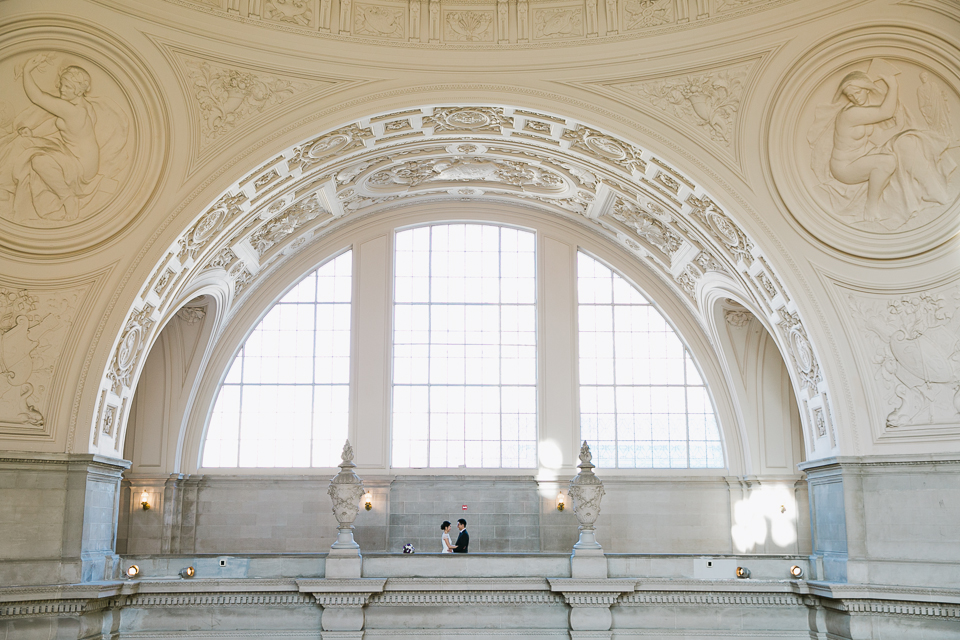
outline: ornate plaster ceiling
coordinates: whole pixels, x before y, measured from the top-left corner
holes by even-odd
[[[404,110],[362,119],[297,144],[237,181],[184,232],[166,254],[131,310],[102,382],[99,420],[122,414],[133,391],[145,348],[168,317],[197,292],[197,282],[222,282],[228,315],[271,270],[329,233],[362,218],[399,207],[438,201],[493,201],[542,210],[571,221],[615,243],[654,269],[707,327],[712,312],[709,291],[719,289],[747,303],[774,329],[784,353],[791,355],[795,379],[805,395],[804,406],[827,414],[823,393],[826,385],[814,350],[791,297],[759,247],[700,186],[655,153],[569,118],[505,106],[446,105]],[[93,446],[100,448],[118,447],[123,434],[110,434],[106,424],[95,424]],[[835,436],[823,431],[824,447],[835,447]]]

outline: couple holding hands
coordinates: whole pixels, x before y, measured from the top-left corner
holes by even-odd
[[[467,553],[469,544],[469,535],[466,529],[467,522],[462,518],[457,521],[457,526],[459,533],[456,544],[452,544],[450,534],[451,522],[445,521],[440,525],[442,532],[441,540],[442,546],[442,553]]]

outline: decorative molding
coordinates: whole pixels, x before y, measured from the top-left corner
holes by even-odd
[[[181,60],[192,87],[190,93],[199,111],[198,123],[200,135],[200,152],[218,138],[231,131],[253,115],[261,113],[281,104],[298,93],[302,93],[317,85],[305,81],[219,64],[203,59],[181,56]],[[290,3],[280,3],[276,6],[286,6]],[[267,0],[268,7],[273,3]]]

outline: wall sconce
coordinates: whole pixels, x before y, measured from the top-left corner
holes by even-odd
[[[149,495],[145,488],[140,495],[140,503],[143,511],[149,510],[152,507],[149,503]]]
[[[125,573],[127,578],[134,578],[138,576],[140,572],[140,568],[135,563],[127,568]]]
[[[741,579],[745,579],[750,577],[750,570],[745,567],[736,567],[736,577]]]
[[[181,578],[188,579],[194,577],[195,573],[195,568],[192,566],[188,566],[180,571],[179,574]]]
[[[556,509],[561,512],[565,510],[565,502],[566,498],[561,490],[558,494],[556,502]]]
[[[803,570],[800,566],[794,565],[790,567],[790,573],[792,577],[798,579],[802,578],[803,574]]]
[[[363,501],[364,509],[368,511],[372,510],[372,492],[368,490],[363,495]]]

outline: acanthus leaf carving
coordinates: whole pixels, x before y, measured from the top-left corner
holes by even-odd
[[[735,260],[743,261],[748,267],[753,261],[752,249],[753,244],[742,231],[726,214],[719,206],[706,196],[698,198],[691,194],[686,201],[691,207],[691,214],[708,232],[711,236],[720,241],[722,247],[731,253]]]
[[[251,245],[260,257],[279,241],[291,234],[308,222],[317,218],[322,214],[328,214],[320,204],[315,195],[298,202],[285,209],[278,217],[272,219],[254,232],[249,239]]]
[[[618,197],[611,212],[611,217],[624,223],[639,236],[654,246],[669,257],[673,256],[683,243],[682,238],[660,219],[641,210],[636,205]]]
[[[203,320],[206,315],[206,308],[201,306],[185,306],[178,311],[176,315],[179,319],[188,324],[195,324]]]
[[[493,31],[494,17],[493,11],[450,11],[445,14],[444,37],[446,41],[475,42],[494,42],[494,37]]]

